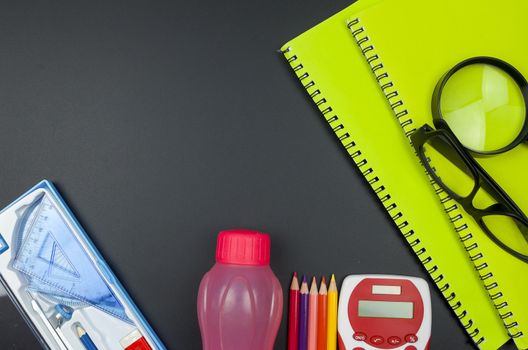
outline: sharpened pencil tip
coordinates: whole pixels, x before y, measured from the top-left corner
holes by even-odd
[[[303,275],[302,278],[302,283],[307,283],[307,280],[305,275]]]
[[[297,291],[299,290],[299,285],[298,278],[296,273],[294,273],[290,286],[290,290]]]
[[[314,275],[312,278],[310,290],[310,294],[314,294],[314,295],[318,294],[318,290],[316,277]]]
[[[322,276],[321,282],[322,284],[326,284],[326,281],[325,276]]]
[[[328,290],[329,294],[331,292],[336,292],[337,294],[337,286],[334,273],[332,274]]]
[[[75,328],[77,333],[78,337],[81,337],[85,335],[86,334],[86,330],[85,332],[84,328],[77,324]]]

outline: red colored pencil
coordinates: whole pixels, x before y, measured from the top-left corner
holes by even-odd
[[[288,350],[298,350],[299,330],[299,284],[296,272],[294,272],[290,288],[289,299],[289,306],[288,329]]]
[[[317,350],[327,350],[327,288],[324,275],[323,277],[320,286],[318,300],[318,322],[317,343]]]

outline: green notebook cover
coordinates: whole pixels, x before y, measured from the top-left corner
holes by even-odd
[[[348,18],[351,33],[350,37],[356,41],[373,73],[372,81],[377,81],[393,110],[393,116],[398,117],[406,134],[426,123],[432,125],[431,102],[434,88],[443,74],[460,61],[475,56],[492,56],[510,63],[527,78],[528,68],[526,39],[528,32],[526,21],[528,2],[515,0],[494,1],[488,0],[447,0],[439,2],[427,2],[415,0],[393,0],[381,3],[358,14],[351,14]],[[457,233],[463,240],[470,258],[481,277],[484,288],[489,294],[506,328],[518,347],[524,349],[528,348],[528,304],[526,298],[528,294],[528,264],[506,253],[489,239],[471,217],[435,185],[455,229],[450,235]],[[528,147],[526,142],[507,153],[476,159],[524,211],[528,211],[528,191],[523,177],[528,171]],[[491,203],[491,198],[484,196],[476,198],[476,206],[484,208]]]
[[[472,339],[481,349],[496,349],[508,340],[508,336],[487,293],[482,286],[479,275],[468,260],[466,251],[458,236],[453,234],[452,225],[428,180],[424,175],[424,170],[416,160],[413,150],[401,132],[401,127],[387,104],[384,96],[349,31],[345,22],[359,11],[380,2],[375,0],[361,0],[322,23],[287,43],[282,48],[285,57],[303,86],[316,104],[336,136],[360,170],[408,243],[410,247],[424,266]]]

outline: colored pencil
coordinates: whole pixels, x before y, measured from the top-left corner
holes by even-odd
[[[308,334],[307,335],[308,327],[308,305],[309,293],[307,281],[305,276],[303,276],[300,291],[300,301],[299,324],[299,350],[307,350],[307,346]]]
[[[326,283],[324,275],[321,281],[318,298],[318,309],[317,342],[317,350],[327,350],[327,288]]]
[[[327,307],[328,311],[327,328],[327,350],[336,350],[337,346],[337,320],[338,298],[338,293],[334,274],[332,274],[328,290],[328,296]]]
[[[298,350],[299,330],[299,285],[296,271],[294,273],[290,287],[289,298],[289,305],[288,328],[288,350]]]
[[[92,340],[84,329],[81,325],[77,324],[76,327],[76,331],[79,338],[79,339],[84,346],[86,350],[98,350],[96,346],[93,342]]]
[[[317,350],[317,330],[318,296],[317,282],[314,276],[312,279],[310,291],[309,296],[308,335],[308,350]]]

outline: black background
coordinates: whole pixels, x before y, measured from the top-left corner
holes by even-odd
[[[422,268],[291,72],[283,57],[275,51],[280,45],[348,5],[350,1],[149,1],[78,2],[60,1],[0,1],[0,123],[1,171],[0,202],[3,207],[44,177],[53,181],[169,349],[200,349],[200,341],[195,302],[200,277],[213,265],[216,234],[221,229],[243,227],[264,230],[272,235],[272,267],[286,289],[293,271],[313,275],[336,273],[340,281],[349,273],[389,273],[427,277]],[[472,349],[469,339],[436,288],[432,286],[434,312],[432,349]],[[39,347],[2,302],[0,349],[33,349]],[[275,347],[286,348],[285,317]]]

